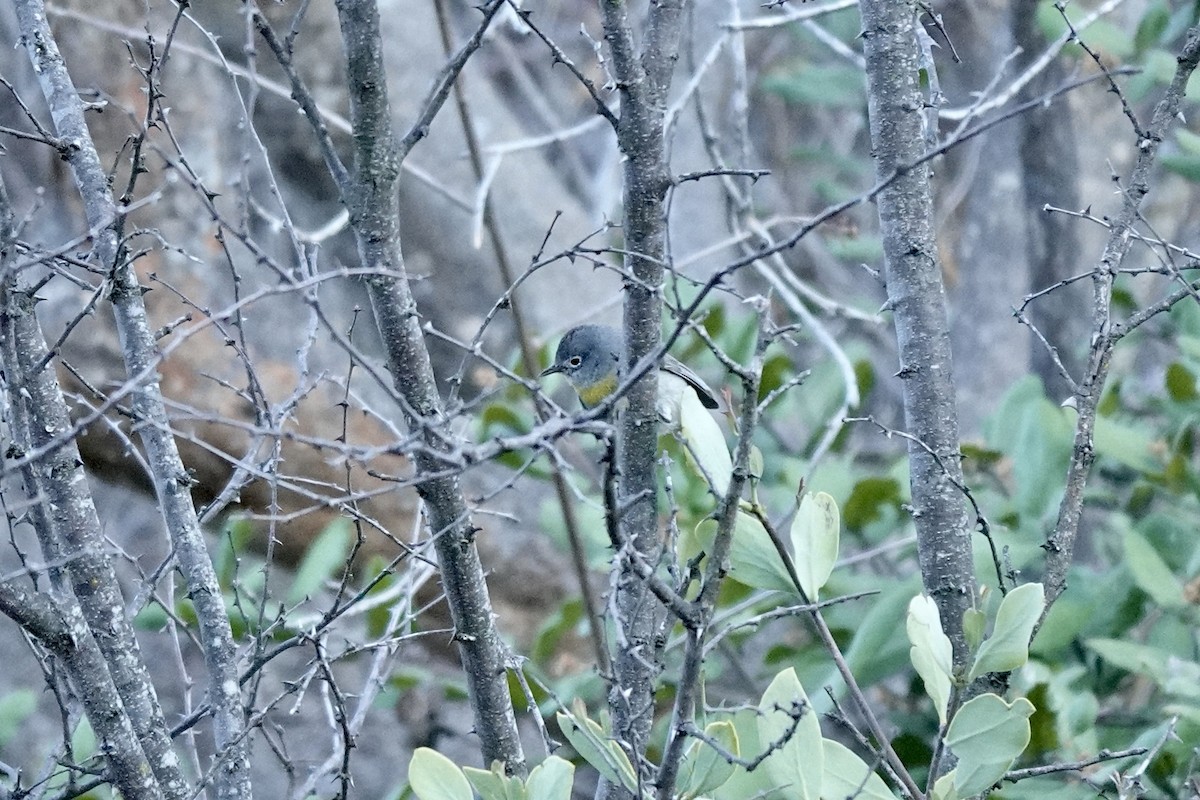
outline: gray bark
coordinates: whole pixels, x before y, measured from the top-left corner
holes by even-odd
[[[1018,141],[1021,164],[1021,177],[1028,222],[1026,229],[1026,255],[1030,268],[1028,292],[1041,291],[1079,272],[1080,239],[1078,222],[1066,215],[1042,211],[1047,204],[1066,209],[1082,209],[1079,160],[1073,112],[1068,99],[1048,106],[1033,109],[1018,118]],[[1044,336],[1074,380],[1079,376],[1085,364],[1088,324],[1086,287],[1081,284],[1060,287],[1031,306],[1030,321]],[[1036,1],[1017,0],[1010,9],[1014,41],[1027,56],[1017,62],[1017,68],[1035,56],[1044,42],[1035,22]],[[1052,353],[1037,339],[1030,341],[1032,368],[1042,380],[1049,396],[1061,400],[1071,394],[1070,381],[1062,375]],[[1064,83],[1068,75],[1060,58],[1053,61],[1029,86],[1027,92],[1031,97]]]
[[[21,0],[16,6],[24,42],[52,114],[55,132],[66,145],[66,158],[79,191],[94,238],[94,260],[109,273],[111,299],[116,318],[128,379],[138,384],[132,395],[132,408],[152,472],[159,502],[199,621],[209,680],[208,687],[218,750],[223,761],[216,778],[217,794],[222,798],[245,800],[251,796],[244,739],[245,727],[232,634],[219,587],[190,497],[190,482],[172,434],[157,375],[158,356],[137,277],[123,253],[119,238],[122,216],[113,199],[107,177],[84,120],[82,104],[46,20],[45,8],[39,0]]]
[[[99,740],[100,748],[106,760],[106,775],[128,800],[161,800],[164,795],[110,674],[108,664],[73,598],[61,597],[56,600],[42,593],[32,592],[9,581],[0,584],[0,611],[7,615],[62,660],[83,705],[88,719]]]
[[[429,119],[446,96],[431,98],[423,117],[399,144],[391,125],[378,12],[374,0],[340,0],[337,5],[343,34],[355,144],[353,173],[341,179],[342,198],[349,212],[363,267],[379,274],[364,279],[409,429],[420,433],[425,445],[414,456],[418,474],[447,475],[423,481],[416,487],[426,505],[445,591],[467,680],[484,762],[502,761],[508,774],[525,774],[525,764],[506,678],[507,663],[504,648],[496,628],[481,564],[473,540],[476,531],[457,476],[446,472],[447,461],[438,455],[450,451],[456,438],[443,410],[402,255],[396,186],[401,160],[422,135]],[[488,19],[500,5],[492,2]]]
[[[1030,332],[1015,320],[1011,310],[1028,290],[1031,269],[1025,253],[1017,243],[1026,241],[1027,214],[998,212],[1022,208],[1021,155],[1017,132],[1025,116],[993,128],[948,154],[939,168],[938,197],[941,204],[959,197],[955,207],[939,209],[946,218],[939,232],[948,261],[945,265],[954,353],[960,428],[963,436],[975,436],[1004,393],[1029,371]],[[996,78],[996,72],[1012,49],[1005,13],[993,3],[953,2],[943,12],[953,23],[953,44],[963,63],[947,62],[937,71],[946,92],[956,106],[968,106],[975,94]],[[1009,78],[1015,70],[1010,68],[1003,74]]]
[[[1177,59],[1176,73],[1155,109],[1149,126],[1144,131],[1134,119],[1137,151],[1137,159],[1129,177],[1122,185],[1122,208],[1112,222],[1105,247],[1092,273],[1092,336],[1084,378],[1075,385],[1074,397],[1078,416],[1065,490],[1054,529],[1043,545],[1046,554],[1046,605],[1042,619],[1065,589],[1083,510],[1084,490],[1095,457],[1094,440],[1096,415],[1109,370],[1114,347],[1126,333],[1180,299],[1194,297],[1195,287],[1189,283],[1175,294],[1173,300],[1145,310],[1121,323],[1112,320],[1112,293],[1114,280],[1135,239],[1134,230],[1141,221],[1141,205],[1150,191],[1150,177],[1166,132],[1177,122],[1188,81],[1200,62],[1200,28],[1189,28],[1186,42]]]
[[[663,142],[665,104],[678,49],[685,3],[679,0],[651,4],[641,53],[636,45],[626,3],[606,0],[602,4],[605,34],[621,99],[617,138],[623,161],[623,230],[626,248],[624,310],[627,370],[638,364],[659,347],[667,228],[664,200],[670,182]],[[659,554],[657,491],[658,415],[656,409],[657,371],[651,368],[631,387],[619,427],[617,508],[608,511],[618,517],[621,546],[635,551],[617,566],[615,602],[620,646],[613,655],[613,681],[608,694],[614,734],[626,748],[635,766],[642,763],[654,717],[654,684],[659,668],[658,638],[664,613],[631,562],[632,558],[656,564]],[[629,796],[621,786],[603,786],[604,797],[612,798]]]
[[[867,69],[871,137],[878,181],[888,183],[876,199],[884,242],[887,291],[898,341],[906,429],[917,441],[909,441],[910,482],[920,565],[925,589],[938,605],[943,627],[953,644],[955,665],[964,665],[969,655],[963,632],[963,613],[972,606],[974,587],[971,534],[967,526],[964,499],[958,487],[962,481],[954,379],[944,290],[933,225],[931,193],[926,165],[913,166],[924,154],[923,118],[924,100],[919,87],[919,51],[916,38],[917,4],[892,0],[865,0],[860,4]]]

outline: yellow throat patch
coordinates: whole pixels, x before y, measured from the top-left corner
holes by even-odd
[[[577,385],[573,386],[583,406],[589,409],[598,405],[614,392],[618,386],[618,379],[615,372],[588,386]]]

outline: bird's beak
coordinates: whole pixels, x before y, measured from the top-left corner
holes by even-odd
[[[565,370],[561,364],[553,364],[544,370],[539,374],[539,378],[558,373],[561,373]]]

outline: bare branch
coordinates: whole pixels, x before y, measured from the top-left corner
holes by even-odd
[[[1073,560],[1075,542],[1082,515],[1085,485],[1095,458],[1093,439],[1097,408],[1109,370],[1114,346],[1120,337],[1119,327],[1111,319],[1112,283],[1136,237],[1133,233],[1142,202],[1150,190],[1149,179],[1161,144],[1169,128],[1176,124],[1187,82],[1200,63],[1200,28],[1192,28],[1178,57],[1176,71],[1157,106],[1144,136],[1136,142],[1137,158],[1126,184],[1121,211],[1112,222],[1105,248],[1093,273],[1092,340],[1085,373],[1079,381],[1075,399],[1078,415],[1071,458],[1066,478],[1065,489],[1054,529],[1043,546],[1046,553],[1046,605],[1034,634],[1039,630],[1053,604],[1066,588],[1067,574]]]

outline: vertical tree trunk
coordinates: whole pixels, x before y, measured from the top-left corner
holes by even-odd
[[[642,50],[639,55],[628,17],[628,5],[618,0],[605,0],[602,5],[604,28],[621,97],[618,144],[624,157],[623,188],[626,286],[624,310],[627,368],[636,364],[659,347],[667,220],[664,199],[670,182],[663,143],[666,97],[676,59],[685,3],[681,0],[666,0],[651,5]],[[630,563],[630,557],[656,563],[660,552],[657,505],[657,371],[652,369],[631,388],[620,424],[617,509],[622,545],[634,552],[618,556],[615,598],[619,643],[613,656],[613,682],[608,696],[615,736],[627,749],[635,766],[641,763],[654,717],[654,684],[659,668],[659,637],[664,611]],[[609,798],[629,796],[620,786],[608,786],[604,790]]]
[[[1045,289],[1081,270],[1079,222],[1067,215],[1041,211],[1048,204],[1073,210],[1083,207],[1079,183],[1080,170],[1070,100],[1065,97],[1052,105],[1032,109],[1016,118],[1025,207],[1029,209],[1026,242],[1030,273],[1028,293]],[[1063,286],[1032,304],[1029,318],[1056,350],[1062,364],[1077,381],[1085,364],[1086,344],[1089,340],[1088,291],[1084,282],[1071,286]],[[1011,15],[1014,42],[1026,57],[1015,62],[1019,70],[1045,46],[1044,38],[1036,26],[1036,0],[1014,0]],[[1040,376],[1050,397],[1061,400],[1071,395],[1071,384],[1062,376],[1051,354],[1037,338],[1031,340],[1031,359],[1034,371]],[[1026,93],[1034,97],[1063,83],[1068,75],[1060,59],[1055,59],[1031,83]]]
[[[909,443],[912,503],[924,587],[939,607],[943,627],[953,644],[955,665],[962,666],[969,655],[963,633],[963,613],[971,606],[974,590],[971,534],[966,523],[959,450],[958,423],[947,313],[933,225],[931,193],[926,165],[912,166],[924,155],[923,114],[925,105],[919,84],[919,50],[916,37],[917,9],[914,3],[895,0],[865,0],[860,4],[867,69],[871,137],[878,181],[890,181],[877,200],[884,245],[887,291],[897,333],[907,432],[917,439]]]
[[[245,736],[245,722],[232,633],[223,598],[190,495],[190,478],[182,463],[165,407],[157,369],[159,356],[137,276],[122,249],[119,235],[124,218],[113,197],[108,179],[85,122],[82,103],[48,25],[44,4],[38,0],[21,0],[16,4],[23,40],[51,111],[57,136],[70,144],[66,157],[94,234],[94,260],[107,274],[127,377],[138,385],[132,394],[132,409],[151,470],[159,503],[197,615],[208,674],[208,700],[211,705],[217,748],[222,758],[215,782],[221,800],[247,800],[252,796]]]
[[[338,177],[363,266],[378,273],[365,281],[408,427],[423,438],[425,446],[414,455],[418,475],[445,475],[416,484],[426,507],[443,583],[453,622],[484,762],[502,761],[508,774],[524,775],[526,768],[508,687],[505,652],[496,627],[484,575],[474,540],[476,529],[456,475],[447,473],[444,454],[456,440],[443,410],[401,251],[397,186],[400,164],[406,152],[397,142],[392,126],[377,7],[374,0],[339,0],[337,6],[344,39],[355,146],[355,164],[352,176],[331,162],[331,172]],[[420,137],[410,135],[404,146],[410,146]],[[432,99],[427,114],[441,103]]]

